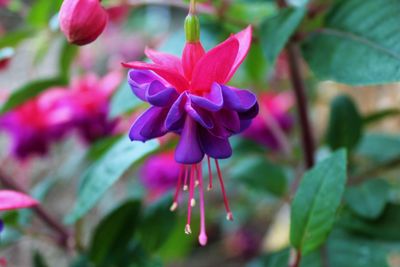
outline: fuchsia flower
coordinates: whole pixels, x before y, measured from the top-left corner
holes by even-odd
[[[62,31],[67,38],[69,42],[79,45],[85,45],[94,41],[104,30],[108,20],[108,15],[105,9],[101,5],[100,0],[64,0],[64,1],[61,7],[59,15],[60,27]]]
[[[181,59],[175,56],[147,49],[145,53],[154,63],[134,62],[122,64],[133,69],[128,72],[128,81],[134,94],[142,100],[149,103],[151,107],[138,118],[132,126],[129,135],[131,140],[145,141],[162,136],[169,132],[177,133],[180,137],[179,142],[175,151],[175,160],[181,164],[177,188],[171,210],[175,210],[178,205],[178,196],[182,184],[189,189],[188,220],[185,229],[186,234],[190,234],[191,207],[195,205],[194,188],[198,185],[200,204],[201,226],[199,238],[200,245],[205,245],[207,240],[205,225],[203,182],[201,163],[206,154],[210,179],[209,189],[212,187],[212,176],[210,162],[210,158],[214,158],[223,195],[228,219],[233,219],[227,200],[218,160],[230,157],[232,153],[229,139],[232,135],[240,133],[250,125],[251,121],[258,113],[258,106],[256,96],[249,91],[235,88],[227,85],[229,81],[248,53],[251,41],[252,31],[251,26],[232,36],[225,41],[209,51],[205,52],[198,38],[199,32],[198,22],[188,15],[188,26],[195,26],[187,32],[187,42]]]
[[[9,4],[10,0],[0,0],[0,7],[7,7]]]
[[[50,142],[55,140],[59,140],[63,135],[65,131],[65,126],[64,121],[58,119],[58,116],[53,116],[54,106],[48,104],[44,105],[37,97],[16,108],[0,117],[0,128],[8,132],[11,136],[13,141],[12,148],[13,154],[17,157],[23,159],[32,154],[44,155],[48,150]]]
[[[122,79],[121,73],[117,72],[111,72],[100,79],[95,75],[91,74],[87,75],[73,82],[69,91],[66,103],[69,107],[70,111],[72,115],[71,122],[78,130],[84,140],[90,143],[100,138],[111,134],[116,125],[117,121],[108,119],[109,109],[109,100],[114,91],[117,89]]]
[[[273,150],[278,150],[283,149],[282,145],[279,141],[277,135],[289,133],[293,125],[293,119],[289,112],[290,109],[294,104],[293,94],[286,92],[278,94],[274,93],[265,93],[259,96],[260,101],[260,113],[254,120],[251,126],[247,130],[243,132],[243,136],[267,147]]]
[[[174,156],[173,152],[169,151],[165,152],[151,156],[144,162],[140,170],[140,177],[141,181],[147,190],[150,192],[151,198],[157,197],[174,187],[178,181],[180,168],[179,164],[174,160]]]

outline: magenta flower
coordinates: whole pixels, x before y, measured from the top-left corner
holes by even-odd
[[[69,91],[67,100],[65,102],[71,113],[71,122],[78,130],[83,139],[87,142],[92,142],[100,138],[111,134],[116,126],[117,121],[108,119],[109,109],[109,101],[112,94],[118,87],[122,79],[120,72],[110,72],[109,74],[100,79],[96,75],[92,74],[87,75],[73,82]]]
[[[67,127],[65,118],[60,117],[61,113],[55,111],[56,107],[51,102],[40,100],[40,98],[35,98],[5,114],[0,117],[0,129],[4,130],[9,133],[12,139],[12,153],[18,158],[23,159],[33,154],[44,155],[48,150],[50,143],[55,140],[59,140],[63,136],[66,131]],[[53,89],[56,91],[67,91],[63,89]]]
[[[258,106],[256,96],[249,91],[235,88],[227,85],[247,54],[251,43],[252,29],[249,27],[233,36],[206,53],[199,41],[191,41],[186,44],[181,58],[147,49],[145,54],[155,63],[131,62],[122,65],[133,69],[128,72],[128,81],[134,94],[142,100],[149,103],[151,107],[138,118],[132,126],[129,135],[131,139],[145,142],[150,139],[160,137],[171,131],[181,136],[175,152],[175,159],[181,166],[177,189],[171,210],[175,210],[178,205],[178,197],[181,185],[189,189],[188,218],[185,230],[187,234],[191,233],[190,223],[191,215],[191,207],[195,205],[194,188],[198,185],[200,204],[201,226],[199,241],[201,245],[205,245],[207,241],[205,226],[203,185],[201,162],[206,154],[210,178],[210,189],[212,185],[210,158],[214,158],[227,212],[227,219],[232,220],[232,214],[229,208],[218,160],[231,157],[232,151],[228,138],[246,129],[258,112]]]
[[[153,198],[157,197],[169,190],[173,188],[176,184],[179,177],[180,165],[174,160],[174,156],[173,152],[169,151],[158,154],[150,156],[143,164],[141,168],[139,173],[141,182],[150,193],[152,199]]]
[[[291,93],[284,92],[279,94],[273,93],[265,93],[259,96],[260,102],[260,114],[256,117],[251,125],[247,130],[243,132],[243,136],[256,142],[272,150],[279,150],[283,149],[282,144],[278,139],[278,135],[289,133],[293,125],[293,118],[289,113],[290,108],[293,106],[293,97]]]

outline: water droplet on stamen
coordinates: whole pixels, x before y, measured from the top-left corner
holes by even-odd
[[[233,221],[233,216],[232,212],[228,212],[226,216],[226,219],[230,221]]]
[[[177,202],[173,202],[173,203],[170,208],[171,213],[172,212],[176,210],[178,206],[178,203]]]
[[[188,223],[185,227],[185,231],[184,229],[185,233],[186,234],[188,235],[192,233],[191,230],[191,228],[189,224]]]

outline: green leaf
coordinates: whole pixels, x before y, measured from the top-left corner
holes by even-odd
[[[320,162],[313,168],[305,173],[293,200],[291,211],[291,220],[290,239],[293,246],[304,254],[308,253],[319,247],[323,243],[324,243],[332,228],[335,220],[335,216],[341,201],[342,196],[345,188],[346,178],[346,154],[345,150],[339,150],[326,159]]]
[[[364,156],[378,162],[382,163],[394,160],[400,157],[400,136],[394,135],[375,133],[370,133],[365,135],[358,146],[357,151],[360,155]]]
[[[72,211],[66,218],[66,222],[70,224],[73,223],[79,219],[92,209],[106,191],[128,170],[130,166],[141,159],[148,154],[154,151],[159,147],[159,143],[154,140],[145,143],[137,142],[131,142],[125,135],[105,154],[84,173],[82,179],[78,194],[78,198]]]
[[[236,179],[244,184],[253,190],[258,191],[262,193],[268,192],[273,194],[277,196],[282,196],[286,192],[287,188],[287,181],[285,173],[281,167],[268,161],[265,157],[247,157],[243,158],[240,158],[240,164],[236,164],[232,167],[232,171],[229,175],[234,179]]]
[[[383,119],[390,117],[397,116],[400,114],[400,109],[390,108],[389,109],[379,110],[381,111],[374,112],[365,116],[364,115],[363,121],[364,125],[367,125],[375,123],[380,121]]]
[[[350,97],[345,95],[340,95],[333,99],[331,103],[330,115],[328,127],[326,135],[326,140],[331,149],[335,150],[342,147],[348,150],[352,150],[358,143],[361,139],[362,133],[363,122],[356,105]]]
[[[124,82],[117,90],[113,96],[111,100],[110,117],[114,118],[129,112],[140,106],[143,102],[133,94],[131,89],[128,83]]]
[[[261,41],[264,48],[264,52],[267,59],[269,63],[274,64],[277,57],[284,47],[292,35],[296,30],[304,17],[306,12],[305,8],[287,8],[281,10],[277,16],[268,19],[263,22],[260,29]]]
[[[379,179],[372,179],[365,182],[360,186],[348,188],[345,194],[345,199],[352,210],[359,215],[365,218],[372,219],[379,217],[382,213],[387,202],[389,198],[390,188],[389,184],[385,180]]]
[[[307,38],[303,46],[303,52],[306,60],[313,71],[319,79],[330,80],[353,85],[365,85],[389,83],[400,80],[400,39],[398,15],[400,11],[400,6],[397,0],[338,0],[326,17],[323,28],[316,31]]]
[[[32,7],[28,15],[27,19],[30,25],[37,27],[44,27],[48,25],[49,21],[54,14],[58,11],[61,5],[62,1],[63,0],[54,0],[50,1],[46,0],[37,0]]]
[[[342,210],[340,218],[339,225],[355,233],[369,237],[374,238],[385,240],[393,240],[400,241],[400,233],[399,229],[400,221],[400,205],[388,204],[385,209],[383,214],[379,218],[371,220],[360,217],[348,210]]]
[[[176,213],[170,211],[169,208],[172,202],[172,197],[169,196],[162,198],[152,205],[145,210],[142,221],[138,230],[138,234],[140,235],[140,242],[142,246],[150,252],[155,252],[163,245],[170,235],[176,223]]]
[[[35,253],[34,251],[32,262],[33,260],[33,267],[48,267],[48,265],[45,260],[43,256],[37,251]]]
[[[89,251],[89,259],[97,266],[114,266],[115,261],[121,259],[128,250],[129,244],[131,241],[138,225],[140,218],[141,203],[138,201],[128,201],[117,208],[103,219],[96,228],[92,239]]]
[[[273,3],[252,1],[247,3],[243,3],[238,1],[234,1],[231,5],[230,4],[228,9],[224,15],[229,18],[234,18],[247,24],[251,24],[256,25],[260,23],[263,19],[275,13],[276,11],[276,7]]]
[[[114,144],[119,140],[120,140],[121,136],[110,136],[112,137],[107,137],[99,140],[94,143],[89,149],[86,154],[86,157],[91,160],[98,160],[102,156],[110,149],[111,149]]]
[[[7,101],[4,103],[0,110],[0,114],[6,112],[32,98],[36,96],[42,92],[50,87],[64,85],[68,82],[64,79],[59,77],[52,78],[33,81],[24,85],[11,94]]]
[[[24,29],[17,30],[6,34],[6,35],[1,37],[0,40],[0,48],[9,47],[7,46],[13,47],[17,46],[20,42],[32,36],[35,32],[33,29],[28,28],[24,28]]]

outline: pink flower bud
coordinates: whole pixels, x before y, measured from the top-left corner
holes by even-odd
[[[102,7],[99,0],[64,0],[64,1],[61,7],[59,17],[61,30],[67,38],[69,42],[79,45],[84,45],[93,42],[103,31],[106,25],[108,18],[107,12]]]

